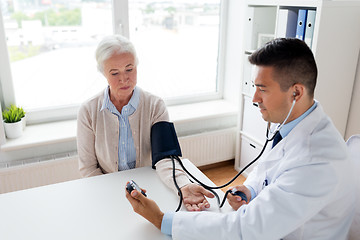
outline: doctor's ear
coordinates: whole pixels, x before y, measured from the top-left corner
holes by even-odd
[[[295,84],[292,88],[293,94],[292,92],[293,98],[293,99],[297,101],[297,99],[298,101],[300,97],[301,98],[304,93],[304,91],[306,91],[304,86],[301,84]]]

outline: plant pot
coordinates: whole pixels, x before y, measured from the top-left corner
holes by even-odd
[[[8,139],[9,138],[17,138],[21,136],[22,136],[23,132],[23,122],[21,121],[17,121],[19,122],[12,123],[8,123],[4,122],[5,133]]]
[[[26,118],[27,120],[26,114],[22,119],[21,117],[21,121],[23,126],[23,131],[25,129],[26,125]]]

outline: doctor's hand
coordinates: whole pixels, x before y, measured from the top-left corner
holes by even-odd
[[[243,185],[239,185],[239,186],[229,188],[229,190],[236,188],[237,190],[242,192],[245,193],[246,196],[248,200],[248,202],[247,202],[240,197],[241,196],[233,195],[230,192],[227,196],[227,199],[230,205],[234,210],[238,210],[243,204],[249,203],[249,202],[251,198],[251,194],[250,190]]]
[[[181,191],[183,195],[183,202],[185,206],[188,211],[200,211],[210,207],[209,203],[205,197],[205,196],[213,199],[214,195],[201,186],[193,183],[189,184],[188,184],[181,188]]]
[[[130,195],[125,189],[126,195],[126,197],[132,206],[134,211],[146,219],[154,225],[160,230],[161,230],[161,225],[164,214],[160,209],[156,203],[152,200],[146,197],[142,194],[137,191],[138,190],[133,190]],[[147,191],[143,189],[142,189],[145,193]]]

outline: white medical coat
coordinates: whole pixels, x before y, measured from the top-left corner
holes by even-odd
[[[249,204],[241,206],[238,210],[227,214],[210,212],[179,212],[174,215],[172,233],[173,239],[207,239],[243,239],[247,240],[298,239],[310,240],[317,239],[341,240],[346,238],[354,213],[355,196],[354,191],[354,176],[351,169],[352,165],[345,142],[323,110],[319,102],[317,107],[305,118],[283,139],[272,150],[269,144],[258,164],[250,174],[244,184],[252,187],[256,191],[256,196]],[[266,178],[268,185],[263,185]]]

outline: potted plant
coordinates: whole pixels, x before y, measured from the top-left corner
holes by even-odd
[[[8,138],[17,138],[21,136],[23,132],[23,129],[25,125],[24,120],[25,122],[25,111],[20,107],[14,106],[16,105],[11,105],[11,106],[5,109],[2,113],[4,123],[5,133]]]
[[[24,112],[23,108],[20,107],[19,109],[19,113],[21,117],[21,119],[23,130],[25,129],[26,123],[26,119],[25,110]]]

